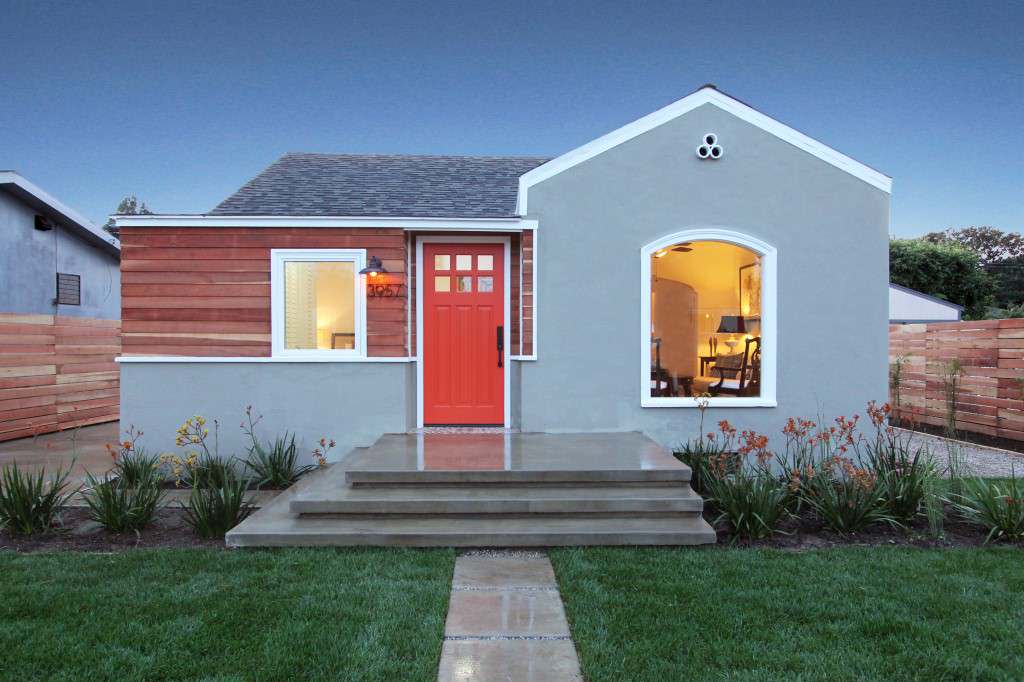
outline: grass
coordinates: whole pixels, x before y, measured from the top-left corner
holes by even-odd
[[[454,551],[380,550],[308,550],[232,551],[186,549],[129,551],[115,554],[61,553],[20,555],[0,551],[0,678],[28,680],[116,679],[121,680],[201,679],[205,680],[296,679],[351,680],[435,680],[454,561]]]
[[[901,679],[1016,679],[1024,668],[1024,549],[1004,547],[987,549],[927,550],[908,548],[842,548],[797,552],[762,550],[630,548],[560,549],[550,552],[587,681],[702,679],[754,680]]]

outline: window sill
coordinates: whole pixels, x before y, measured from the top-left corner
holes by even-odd
[[[406,363],[413,362],[417,359],[413,357],[375,357],[349,356],[334,358],[326,358],[322,356],[264,357],[220,357],[198,356],[121,356],[114,359],[119,363],[258,363]]]
[[[641,406],[645,408],[698,408],[705,400],[708,407],[720,408],[725,407],[777,407],[778,403],[774,398],[760,397],[712,397],[701,399],[692,397],[660,398],[646,397],[641,399]]]

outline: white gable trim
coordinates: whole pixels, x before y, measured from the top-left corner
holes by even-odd
[[[891,193],[891,178],[777,121],[710,86],[707,86],[667,106],[562,155],[520,176],[517,209],[519,215],[527,216],[529,188],[564,171],[685,114],[705,104],[711,104],[813,155],[887,193]]]
[[[118,227],[265,227],[270,228],[293,227],[338,228],[398,228],[417,231],[473,231],[514,232],[538,228],[537,221],[517,218],[397,217],[318,216],[173,215],[147,214],[143,215],[111,215]]]

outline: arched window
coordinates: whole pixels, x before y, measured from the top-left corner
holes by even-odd
[[[695,407],[701,397],[716,406],[775,406],[777,341],[776,252],[773,247],[748,235],[720,228],[696,228],[669,235],[641,248],[641,404],[646,407]]]

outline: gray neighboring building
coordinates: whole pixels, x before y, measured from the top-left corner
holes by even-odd
[[[14,171],[0,171],[0,312],[56,315],[110,319],[120,319],[120,250],[116,240],[91,222]],[[58,273],[68,276],[63,278],[63,301],[75,301],[76,285],[78,304],[57,303]]]
[[[180,259],[182,270],[162,285],[158,271],[146,276],[153,295],[125,305],[125,319],[141,320],[124,339],[132,352],[121,358],[123,420],[145,429],[153,448],[168,448],[182,419],[197,413],[233,426],[248,403],[264,412],[263,434],[296,430],[307,449],[323,434],[338,439],[338,453],[371,443],[382,434],[445,424],[490,424],[531,432],[641,431],[668,446],[698,435],[701,396],[709,393],[705,432],[721,419],[776,437],[789,416],[850,415],[887,396],[888,242],[891,179],[775,120],[710,86],[553,160],[288,154],[209,214],[118,217],[133,270],[145,271],[154,258]],[[242,437],[231,429],[220,437],[224,451],[240,452]],[[197,256],[220,264],[198,278],[191,263]],[[210,283],[220,285],[225,295],[211,298]],[[345,304],[326,302],[341,289]],[[375,281],[396,286],[389,296]],[[197,284],[172,290],[172,281]],[[145,335],[163,329],[159,342]],[[164,260],[160,272],[177,269]]]
[[[903,324],[961,321],[964,308],[958,304],[906,287],[889,282],[889,324]]]

